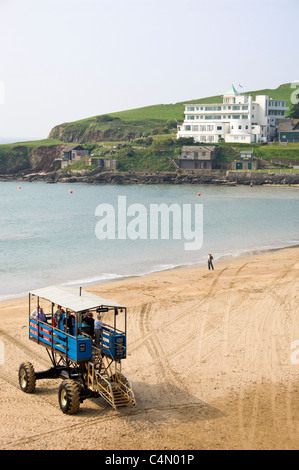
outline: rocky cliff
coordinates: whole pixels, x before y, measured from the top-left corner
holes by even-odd
[[[0,152],[0,175],[24,174],[31,172],[50,172],[58,168],[55,162],[55,158],[60,155],[61,151],[65,146],[61,145],[43,146],[36,148],[24,145],[17,145],[14,147],[10,146],[2,148]]]

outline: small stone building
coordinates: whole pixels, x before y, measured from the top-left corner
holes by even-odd
[[[241,170],[246,171],[255,170],[259,168],[259,160],[255,159],[253,155],[253,151],[249,151],[245,150],[240,152],[240,157],[239,159],[235,159],[232,163],[232,169],[235,170]]]
[[[279,142],[299,142],[299,119],[283,119],[278,122],[278,138]]]
[[[86,159],[85,160],[85,164],[88,166],[96,165],[97,166],[100,168],[107,169],[117,169],[118,165],[118,160],[114,159],[107,159],[96,157],[90,157]]]
[[[60,158],[56,158],[56,160],[60,160],[61,162],[61,168],[63,168],[81,159],[81,158],[85,158],[89,156],[89,150],[85,150],[82,146],[77,144],[77,145],[68,146],[66,147],[62,150]]]
[[[217,146],[204,146],[196,145],[194,146],[184,146],[181,151],[181,154],[178,158],[178,165],[180,169],[190,170],[205,169],[210,169],[214,168],[214,163],[218,150]]]

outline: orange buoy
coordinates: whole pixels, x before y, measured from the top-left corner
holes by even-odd
[[[21,186],[19,186],[18,189],[21,189]]]
[[[72,194],[73,192],[71,189],[70,193]]]

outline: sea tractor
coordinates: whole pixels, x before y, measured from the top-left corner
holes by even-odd
[[[127,350],[126,338],[127,334],[127,311],[126,307],[84,291],[80,288],[56,287],[43,288],[29,293],[29,339],[45,348],[50,359],[52,365],[48,370],[36,372],[31,362],[23,362],[19,368],[19,382],[21,390],[27,393],[34,393],[37,380],[62,378],[58,393],[59,405],[63,413],[71,415],[79,411],[80,403],[89,398],[101,397],[115,409],[119,407],[129,405],[136,406],[135,396],[130,382],[121,371],[121,361],[126,358]],[[98,333],[96,342],[89,319],[94,317],[101,314],[101,329]],[[45,310],[45,304],[49,305],[50,313],[39,313],[41,306]],[[119,330],[116,323],[121,321],[123,329]],[[105,323],[106,318],[111,324]]]

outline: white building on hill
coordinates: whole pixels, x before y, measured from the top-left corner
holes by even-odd
[[[177,138],[184,137],[193,137],[195,142],[208,143],[216,143],[222,139],[226,142],[241,143],[266,142],[272,140],[277,130],[277,120],[285,118],[285,112],[289,109],[286,105],[286,100],[278,100],[269,98],[267,95],[257,95],[254,102],[251,95],[239,94],[233,86],[223,96],[223,104],[189,104],[185,105],[184,122],[178,126]]]

